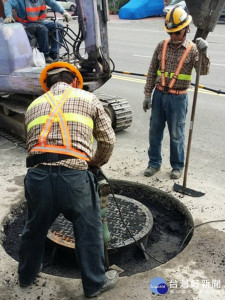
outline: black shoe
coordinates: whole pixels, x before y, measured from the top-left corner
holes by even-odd
[[[26,282],[19,280],[19,285],[21,288],[25,288],[30,286],[34,283],[32,282]]]
[[[53,61],[53,60],[49,55],[45,55],[45,59],[46,63],[52,63]]]
[[[35,279],[31,281],[27,282],[19,278],[19,285],[21,288],[25,288],[30,286],[34,283]],[[43,266],[42,262],[41,264],[37,275],[42,271]]]
[[[51,52],[49,55],[52,60],[54,61],[58,60],[58,53],[56,52]]]
[[[145,171],[144,172],[144,176],[149,177],[153,176],[154,174],[160,170],[160,166],[159,168],[147,167]]]

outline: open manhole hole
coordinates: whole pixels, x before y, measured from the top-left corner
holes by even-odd
[[[157,189],[142,184],[118,180],[110,180],[116,198],[120,208],[120,212],[115,204],[114,199],[110,198],[107,217],[109,229],[112,237],[109,247],[109,261],[110,265],[115,264],[124,271],[120,276],[128,276],[152,269],[168,261],[177,255],[189,242],[192,235],[188,234],[193,226],[193,220],[191,215],[187,208],[178,200],[172,196]],[[45,255],[43,259],[43,272],[53,275],[74,278],[80,278],[80,274],[75,253],[76,244],[74,240],[72,226],[61,214],[53,224],[49,232],[46,241]],[[3,245],[7,253],[16,260],[18,260],[19,237],[25,224],[26,210],[24,204],[24,208],[21,207],[12,212],[13,217],[13,221],[9,221],[5,224],[4,229],[5,237],[3,241]],[[132,232],[133,239],[128,231]],[[123,217],[123,222],[121,219],[121,214]]]

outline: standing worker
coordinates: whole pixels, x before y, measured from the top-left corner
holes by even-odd
[[[15,9],[17,17],[17,21],[23,24],[23,25],[29,32],[29,28],[34,29],[35,35],[37,38],[38,47],[40,52],[44,53],[46,63],[50,63],[57,59],[58,55],[59,44],[56,40],[56,23],[50,20],[46,20],[47,14],[47,5],[54,11],[59,13],[63,15],[64,19],[68,22],[72,19],[71,15],[60,5],[54,0],[22,0],[24,1],[16,0],[7,0],[4,4],[4,8],[6,17],[4,23],[15,23],[15,20],[13,16],[12,10]],[[51,47],[49,47],[49,34],[52,35],[51,40]],[[62,43],[61,34],[59,34],[59,42]],[[58,23],[57,26],[62,29],[63,25]]]
[[[96,181],[93,174],[86,169],[90,166],[99,168],[109,161],[115,142],[115,135],[111,125],[111,121],[97,97],[90,93],[82,90],[83,80],[81,74],[73,65],[62,62],[57,62],[48,65],[42,72],[40,78],[42,87],[46,93],[33,101],[26,111],[25,121],[27,132],[27,144],[28,150],[27,165],[28,169],[25,179],[25,194],[27,202],[28,212],[27,220],[21,236],[19,251],[19,265],[18,269],[20,286],[25,287],[33,283],[40,268],[43,256],[46,236],[51,225],[60,213],[73,223],[77,255],[80,266],[84,292],[87,297],[93,297],[114,286],[119,278],[117,272],[112,270],[105,273],[104,260],[104,251],[100,205],[97,190]],[[97,142],[97,147],[94,155],[92,150],[93,136]]]
[[[202,59],[201,75],[208,74],[210,62],[207,53],[208,43],[201,38],[196,38],[196,45],[188,39],[187,35],[190,31],[189,27],[192,17],[181,8],[177,6],[169,11],[166,16],[164,29],[170,36],[170,38],[159,43],[154,52],[148,72],[144,91],[145,97],[143,104],[143,108],[145,112],[152,107],[150,122],[149,141],[150,144],[148,152],[149,160],[148,166],[143,175],[148,177],[154,175],[160,168],[162,163],[161,150],[161,146],[165,125],[167,123],[170,136],[170,163],[172,168],[171,179],[179,179],[182,175],[185,156],[184,152],[185,136],[185,123],[188,105],[188,97],[187,90],[190,86],[191,82],[191,74],[193,67],[196,69],[198,65],[199,51],[203,52]]]

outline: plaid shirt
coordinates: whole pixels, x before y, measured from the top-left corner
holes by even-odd
[[[112,153],[115,141],[115,135],[111,125],[111,120],[105,112],[101,103],[95,95],[85,91],[76,89],[76,93],[80,96],[75,98],[69,96],[62,108],[64,113],[73,113],[85,116],[93,120],[94,126],[93,130],[87,125],[76,122],[68,121],[67,123],[71,137],[72,147],[86,153],[91,159],[89,163],[83,160],[77,158],[73,159],[68,159],[52,163],[48,163],[48,165],[60,166],[64,166],[69,168],[82,170],[87,169],[88,164],[100,167],[106,163],[107,163]],[[26,113],[25,120],[25,124],[27,127],[29,123],[38,117],[50,114],[51,108],[50,103],[46,101],[30,107]],[[29,155],[34,155],[30,151],[37,143],[44,124],[32,126],[27,135],[27,144]],[[53,122],[53,124],[47,138],[47,143],[53,145],[63,145],[63,142],[60,127],[58,122]],[[50,90],[54,96],[61,95],[69,86],[67,83],[59,82],[52,86]],[[94,153],[91,140],[92,136],[97,140],[97,145],[95,153]],[[84,96],[89,99],[93,101],[88,101],[84,99]],[[39,100],[42,96],[33,101]],[[35,152],[35,154],[39,154],[39,152]]]
[[[149,68],[145,86],[144,91],[145,97],[148,98],[153,91],[154,87],[161,84],[161,76],[157,76],[157,70],[161,70],[161,58],[163,45],[164,41],[161,41],[156,48],[153,55]],[[166,55],[166,61],[165,70],[169,73],[174,73],[184,52],[187,47],[189,43],[189,39],[186,37],[182,44],[175,50],[173,44],[169,41],[167,50]],[[194,44],[186,59],[182,68],[180,74],[190,75],[194,66],[195,70],[198,65],[199,52],[195,44]],[[207,55],[203,54],[202,56],[201,75],[207,75],[209,71],[210,62]],[[191,81],[185,80],[181,80],[177,79],[173,88],[179,90],[185,90],[190,87]],[[166,78],[166,85],[167,87],[171,79],[168,75]]]

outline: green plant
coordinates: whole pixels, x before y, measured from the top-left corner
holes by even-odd
[[[116,11],[117,11],[123,6],[130,1],[128,0],[108,0],[109,10]]]
[[[130,1],[128,0],[119,0],[117,1],[118,3],[118,7],[119,9],[127,3]]]
[[[116,9],[117,7],[118,9],[118,5],[117,0],[108,0],[108,2],[109,10],[113,10],[112,11]]]

